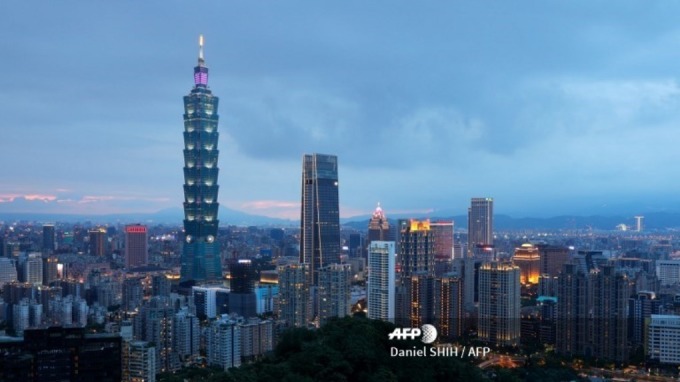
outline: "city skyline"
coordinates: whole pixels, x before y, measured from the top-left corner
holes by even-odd
[[[0,153],[6,181],[0,188],[0,212],[91,213],[152,212],[182,205],[180,131],[179,95],[189,84],[185,74],[194,57],[196,36],[203,32],[211,47],[207,57],[220,74],[211,78],[223,100],[222,170],[231,176],[220,197],[223,206],[252,214],[295,219],[299,214],[299,156],[306,152],[332,152],[342,162],[343,184],[340,199],[342,216],[368,215],[379,201],[389,214],[418,213],[442,209],[464,210],[470,198],[488,194],[498,201],[497,212],[519,216],[543,216],[570,213],[606,214],[618,206],[636,206],[637,212],[676,210],[680,200],[672,194],[679,186],[668,166],[679,159],[672,142],[680,138],[680,72],[676,63],[680,32],[672,17],[680,4],[637,4],[616,6],[575,2],[552,5],[527,3],[483,5],[470,2],[445,5],[378,2],[368,5],[356,1],[330,7],[301,1],[291,6],[208,2],[207,6],[136,4],[130,9],[113,4],[68,6],[42,4],[36,11],[31,4],[3,4],[0,47],[10,59],[0,62],[0,110],[5,115]],[[200,24],[185,23],[187,18],[200,19]]]

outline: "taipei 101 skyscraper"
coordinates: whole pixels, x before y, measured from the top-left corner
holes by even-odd
[[[184,229],[185,233],[181,263],[181,282],[215,280],[222,278],[222,273],[219,244],[216,238],[218,229],[218,148],[218,97],[214,96],[208,86],[208,69],[205,65],[203,50],[203,35],[199,39],[199,51],[198,64],[194,69],[194,86],[188,95],[184,97],[184,152]]]

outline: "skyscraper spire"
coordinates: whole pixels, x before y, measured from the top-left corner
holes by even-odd
[[[385,219],[384,213],[381,207],[380,202],[378,202],[375,210],[372,215],[374,219]]]
[[[203,46],[204,46],[204,39],[202,33],[199,37],[199,50],[198,63],[194,70],[194,82],[197,87],[207,87],[208,81],[208,69],[205,65]]]
[[[199,53],[198,62],[199,66],[203,66],[205,62],[204,59],[204,53],[203,49],[204,43],[204,38],[202,34],[200,35],[199,36]]]

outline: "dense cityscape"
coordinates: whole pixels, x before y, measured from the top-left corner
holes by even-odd
[[[397,324],[401,328],[418,328],[430,323],[438,329],[438,346],[454,343],[491,347],[490,355],[467,360],[488,370],[523,368],[526,361],[558,356],[581,375],[642,377],[653,374],[677,377],[672,371],[678,362],[676,340],[680,310],[680,262],[675,253],[679,240],[675,232],[646,232],[642,223],[628,231],[588,232],[493,231],[492,199],[474,198],[470,208],[470,230],[455,228],[453,220],[388,220],[379,206],[370,220],[335,227],[338,258],[317,268],[317,282],[313,283],[312,267],[300,258],[303,228],[246,227],[220,226],[216,236],[224,278],[182,281],[183,249],[186,235],[181,226],[71,223],[4,222],[0,271],[3,286],[2,317],[5,334],[1,342],[3,380],[41,379],[41,373],[80,373],[86,380],[95,375],[106,380],[156,380],[156,374],[213,366],[225,371],[269,356],[288,327],[301,327],[316,330],[334,317],[360,315]],[[77,369],[67,348],[76,347],[81,365],[92,369]]]
[[[212,378],[265,380],[269,377],[248,366],[270,363],[304,348],[296,337],[329,335],[349,325],[377,325],[384,333],[370,351],[388,357],[458,357],[464,365],[459,374],[494,380],[549,380],[615,378],[626,380],[672,380],[680,363],[680,238],[674,229],[645,229],[645,216],[634,216],[634,224],[599,229],[501,230],[494,228],[494,198],[471,197],[466,222],[446,217],[389,219],[389,209],[378,204],[370,219],[340,224],[339,177],[340,158],[322,153],[302,155],[300,226],[233,226],[218,220],[218,98],[210,91],[201,35],[193,88],[184,98],[184,219],[182,225],[129,222],[103,224],[32,221],[0,221],[0,324],[0,381],[56,380],[145,381]],[[357,364],[333,370],[333,378],[319,370],[301,371],[290,365],[285,373],[314,380],[376,380],[372,373],[359,377]],[[385,380],[413,380],[393,364],[374,370]],[[443,374],[429,380],[449,380],[454,374]],[[556,374],[536,376],[538,369]]]

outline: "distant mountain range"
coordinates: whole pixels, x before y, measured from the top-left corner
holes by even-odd
[[[23,220],[28,221],[51,222],[77,222],[110,223],[118,222],[125,223],[164,224],[181,225],[184,214],[182,208],[171,208],[152,213],[129,213],[94,215],[80,214],[40,213],[30,213],[0,212],[0,221],[19,221]],[[219,210],[219,215],[220,223],[224,224],[240,226],[250,226],[254,225],[261,226],[272,226],[285,227],[292,226],[299,227],[299,222],[295,221],[248,214],[221,206]]]
[[[632,229],[635,225],[635,220],[633,216],[604,216],[600,215],[588,216],[568,215],[544,218],[535,218],[529,217],[517,218],[506,215],[496,214],[494,218],[494,225],[496,230],[520,230],[525,229],[568,230],[583,229],[606,230],[615,230],[618,225],[624,224]],[[123,223],[168,224],[180,225],[183,218],[183,212],[181,208],[171,208],[152,213],[136,213],[97,215],[45,213],[30,213],[0,212],[0,221],[78,222],[107,223],[119,222]],[[260,226],[299,227],[299,221],[274,218],[244,213],[221,206],[219,216],[221,224],[241,226]],[[644,214],[643,226],[645,230],[656,230],[680,228],[680,213],[670,212],[655,212]],[[453,220],[456,228],[467,229],[467,215],[447,215],[443,214],[431,214],[397,215],[389,216],[390,220],[413,218],[436,220],[440,219]],[[366,229],[370,215],[364,215],[341,219],[341,224],[360,230]]]

